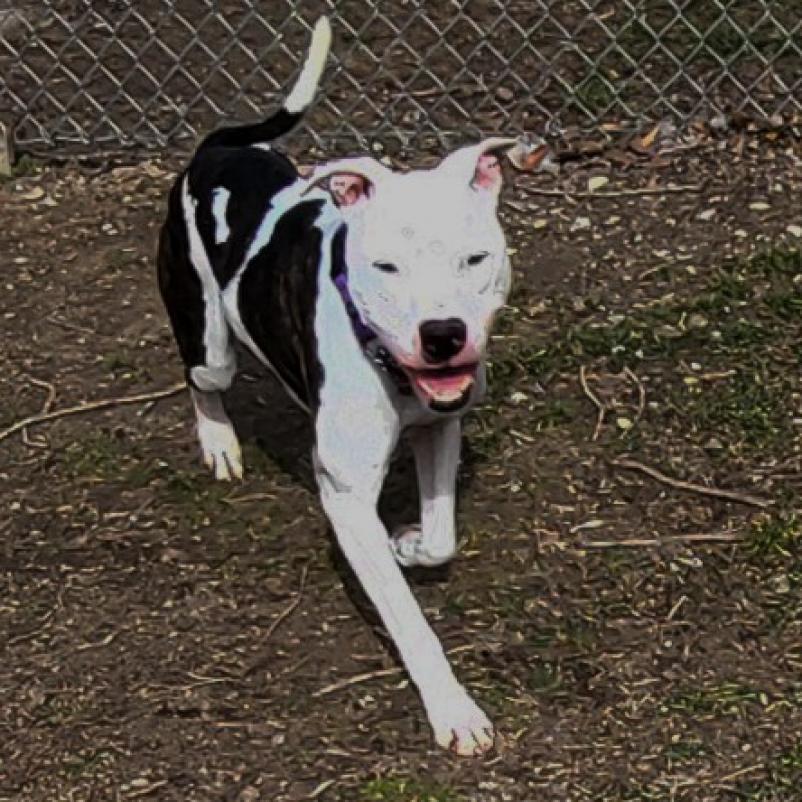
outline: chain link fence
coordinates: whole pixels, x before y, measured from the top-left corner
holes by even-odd
[[[788,117],[802,110],[802,0],[442,0],[0,0],[0,116],[13,127],[18,145],[24,148],[190,147],[198,135],[224,120],[260,117],[294,76],[305,52],[310,26],[321,12],[331,14],[335,33],[334,53],[324,80],[324,91],[305,128],[306,141],[343,151],[381,142],[385,148],[411,148],[431,140],[459,140],[486,133],[673,117],[679,120],[739,111],[759,117]]]

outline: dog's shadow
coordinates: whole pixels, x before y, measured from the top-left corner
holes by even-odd
[[[238,354],[240,370],[233,386],[225,398],[225,404],[240,439],[246,448],[255,448],[266,460],[311,492],[317,493],[311,457],[314,440],[312,421],[288,396],[277,380],[249,355]],[[419,501],[414,461],[409,445],[402,439],[390,467],[379,502],[379,514],[389,532],[398,526],[419,520]],[[342,580],[347,592],[363,615],[372,624],[377,623],[377,617],[329,529],[330,559]],[[441,567],[408,569],[404,572],[416,584],[429,584],[442,582],[448,578],[450,568],[447,564]],[[460,472],[460,486],[464,488],[471,481],[473,470]],[[464,461],[472,468],[476,461],[471,458]]]

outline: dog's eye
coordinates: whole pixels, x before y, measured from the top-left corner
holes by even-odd
[[[489,256],[489,252],[478,252],[468,256],[465,260],[465,264],[470,267],[476,266],[482,263]]]
[[[385,273],[399,273],[398,267],[394,264],[390,262],[384,261],[377,261],[373,263],[373,267]]]

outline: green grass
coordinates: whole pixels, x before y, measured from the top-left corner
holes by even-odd
[[[670,743],[663,749],[663,755],[672,762],[677,763],[683,763],[693,759],[704,755],[707,751],[703,743],[698,740],[687,739]]]
[[[712,716],[719,718],[734,716],[741,716],[749,705],[760,704],[762,695],[760,691],[734,682],[726,682],[718,685],[702,688],[695,688],[686,692],[680,692],[674,695],[659,708],[661,713],[675,712],[685,713],[695,716]]]
[[[443,786],[415,780],[396,778],[385,778],[371,781],[361,789],[359,797],[360,802],[467,802],[466,798]]]
[[[70,444],[61,450],[59,458],[65,473],[74,479],[96,484],[120,483],[129,487],[140,488],[146,486],[161,473],[162,469],[156,461],[143,457],[137,444],[130,442],[124,435],[102,430],[98,430]]]
[[[616,95],[615,88],[609,80],[597,74],[593,74],[579,84],[574,89],[574,100],[577,104],[593,113],[603,113],[614,103]]]
[[[760,522],[754,526],[748,539],[744,545],[744,549],[751,558],[756,558],[760,561],[764,561],[774,557],[780,557],[783,561],[794,558],[799,559],[798,555],[802,544],[802,523],[795,514],[781,515]]]
[[[802,785],[802,741],[769,760],[765,767],[765,775],[761,780],[741,782],[737,787],[737,798],[743,802],[789,802],[799,797],[799,790]]]
[[[164,486],[160,489],[159,496],[162,502],[182,509],[182,517],[192,529],[207,525],[213,519],[217,526],[222,526],[224,522],[232,516],[232,508],[222,500],[231,493],[231,487],[228,483],[216,481],[200,466],[197,470],[186,471],[178,468],[172,468]]]
[[[102,355],[99,360],[100,368],[114,381],[122,379],[139,383],[145,383],[150,377],[150,373],[147,368],[136,363],[136,359],[126,351],[122,350]]]
[[[61,462],[66,471],[73,477],[107,481],[121,478],[123,465],[130,457],[129,447],[122,439],[106,431],[99,430],[67,446],[61,453]]]
[[[10,175],[0,175],[0,184],[8,183],[15,180],[35,175],[41,172],[43,168],[41,163],[27,154],[22,154],[14,164]]]
[[[713,433],[726,444],[730,453],[757,452],[794,441],[794,430],[792,420],[792,385],[762,369],[755,368],[740,371],[726,380],[704,387],[696,388],[696,392],[681,391],[673,396],[679,416],[689,421],[693,430],[708,434]]]
[[[102,749],[97,750],[86,750],[66,757],[62,765],[67,775],[75,779],[96,775],[100,769],[106,769],[115,762],[115,756],[113,752]]]
[[[553,307],[555,321],[550,334],[527,336],[526,313],[514,307],[501,316],[497,330],[503,336],[490,353],[488,400],[472,423],[473,448],[487,458],[497,452],[505,439],[506,428],[500,409],[508,404],[511,391],[531,387],[535,382],[547,390],[528,407],[527,429],[534,431],[567,426],[577,417],[577,400],[547,392],[555,377],[566,377],[576,390],[576,375],[581,365],[615,375],[624,369],[661,371],[660,399],[665,409],[659,427],[672,423],[705,438],[713,433],[726,445],[721,456],[756,454],[763,449],[792,446],[796,438],[793,421],[799,372],[802,367],[802,256],[798,250],[774,248],[747,259],[729,260],[699,284],[698,278],[677,286],[666,304],[604,312],[590,301],[584,304],[581,320],[577,321],[577,302],[557,301]],[[689,364],[701,362],[700,373],[734,371],[732,376],[706,384],[689,373]]]

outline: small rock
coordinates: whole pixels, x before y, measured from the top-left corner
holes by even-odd
[[[37,201],[42,199],[46,194],[44,188],[37,186],[22,194],[21,193],[20,199],[27,201]]]
[[[514,92],[507,87],[501,86],[496,89],[496,97],[500,100],[504,102],[511,102],[514,98]]]
[[[756,201],[749,204],[750,210],[757,211],[765,211],[771,208],[769,204],[764,201]]]
[[[590,219],[586,217],[577,217],[573,222],[569,228],[569,231],[573,232],[590,229],[591,224]]]
[[[802,226],[797,225],[793,224],[787,225],[786,231],[793,236],[798,238],[802,237]]]
[[[698,218],[704,221],[709,221],[717,214],[717,210],[712,208],[711,209],[707,209],[699,213]]]
[[[591,177],[588,181],[588,191],[593,192],[605,186],[609,183],[609,179],[605,176],[599,176]]]
[[[790,581],[787,574],[783,573],[780,573],[770,578],[770,584],[774,592],[780,594],[785,594],[791,591]]]
[[[710,125],[713,130],[721,132],[726,130],[729,126],[729,121],[727,117],[722,114],[718,114],[713,117],[710,121]]]

